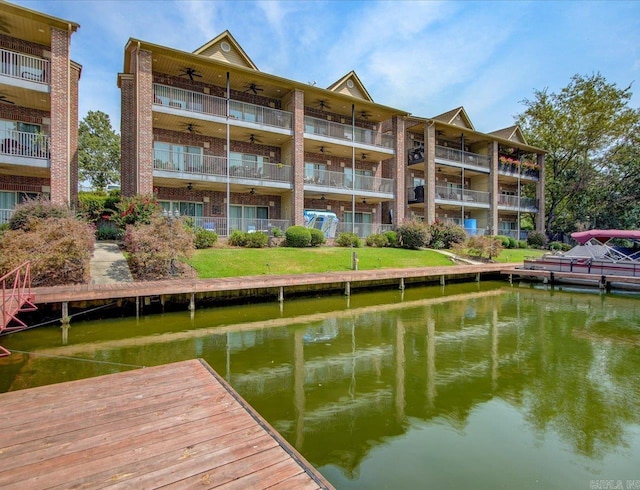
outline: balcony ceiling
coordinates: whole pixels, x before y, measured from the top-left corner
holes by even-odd
[[[25,107],[45,111],[50,111],[50,95],[47,93],[30,90],[8,84],[3,84],[0,90],[0,94],[4,95],[7,99],[15,104],[8,104],[0,101],[3,104],[18,107]]]
[[[19,176],[50,179],[50,168],[45,168],[21,165],[16,165],[3,163],[3,155],[0,153],[0,175]]]
[[[0,14],[0,23],[3,32],[9,35],[9,36],[47,46],[51,46],[51,26],[64,30],[70,29],[74,32],[79,26],[72,22],[50,16],[15,5],[3,2],[2,11]]]
[[[325,155],[327,159],[342,159],[346,160],[350,163],[353,157],[353,149],[351,143],[345,140],[344,144],[334,143],[327,143],[309,138],[305,138],[304,145],[304,151],[307,153],[313,153],[321,156]],[[359,161],[369,162],[375,164],[382,160],[386,160],[394,156],[387,153],[359,149],[355,147],[355,158]],[[361,157],[364,153],[365,158]]]

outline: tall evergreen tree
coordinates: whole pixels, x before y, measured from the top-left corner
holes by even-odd
[[[120,136],[112,129],[109,117],[106,113],[99,111],[89,111],[86,116],[79,124],[79,176],[81,180],[89,181],[96,190],[104,190],[106,186],[120,181]]]

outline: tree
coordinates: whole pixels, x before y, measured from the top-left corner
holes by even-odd
[[[589,76],[574,75],[569,84],[558,93],[549,93],[547,89],[534,91],[534,99],[526,99],[522,102],[527,108],[516,119],[529,143],[548,151],[546,158],[546,209],[545,226],[547,233],[574,231],[577,222],[592,223],[589,211],[590,203],[599,202],[596,194],[602,190],[597,185],[607,169],[608,161],[604,156],[624,138],[638,121],[639,112],[627,107],[632,95],[630,86],[620,90],[615,83],[608,83],[600,73]]]
[[[80,179],[90,181],[93,187],[98,190],[104,190],[108,184],[120,182],[120,136],[112,129],[109,116],[101,111],[89,111],[84,119],[79,124],[79,173]]]

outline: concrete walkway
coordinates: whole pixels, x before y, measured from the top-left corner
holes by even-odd
[[[123,254],[116,243],[112,242],[96,241],[94,252],[90,262],[90,266],[91,284],[112,284],[133,282],[133,278],[129,269],[128,264]]]

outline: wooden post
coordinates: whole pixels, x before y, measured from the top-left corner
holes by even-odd
[[[350,296],[350,282],[346,282],[345,285],[345,294],[346,296]]]
[[[405,285],[404,278],[400,278],[400,282],[399,289],[403,291],[405,289]]]
[[[140,308],[140,301],[139,296],[136,296],[135,300],[136,306],[136,318],[139,318]]]
[[[441,286],[445,286],[445,275],[441,275],[440,280],[440,284]]]
[[[189,311],[195,311],[195,293],[191,293],[190,296]]]
[[[70,319],[68,309],[68,302],[63,302],[62,305],[62,315],[61,322],[63,326],[65,325],[69,325],[70,321]]]
[[[352,252],[352,269],[356,271],[358,270],[358,257],[356,252]]]
[[[278,301],[281,303],[283,303],[284,299],[284,289],[282,285],[279,289],[278,297]]]
[[[480,274],[479,271],[476,275],[475,282],[480,282]]]

